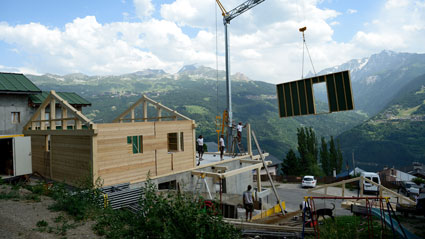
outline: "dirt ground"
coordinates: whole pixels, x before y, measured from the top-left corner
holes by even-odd
[[[40,196],[40,203],[33,200],[21,199],[33,193],[23,188],[18,189],[21,198],[10,199],[6,200],[0,200],[0,239],[6,239],[25,238],[32,239],[45,238],[49,239],[58,238],[103,238],[96,235],[91,229],[94,222],[90,221],[80,222],[76,222],[73,220],[63,212],[53,212],[48,209],[48,206],[52,204],[53,200],[48,197]],[[7,185],[0,185],[0,194],[8,194],[11,190],[11,186]]]

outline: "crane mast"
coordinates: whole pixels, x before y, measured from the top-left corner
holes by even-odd
[[[230,149],[229,140],[232,136],[233,113],[232,110],[231,89],[230,72],[230,59],[229,40],[228,29],[227,25],[230,24],[230,21],[248,10],[265,1],[266,0],[250,0],[246,1],[228,12],[226,10],[219,0],[216,0],[217,3],[222,12],[224,28],[225,36],[225,56],[226,78],[226,91],[228,119],[227,142],[227,152]]]

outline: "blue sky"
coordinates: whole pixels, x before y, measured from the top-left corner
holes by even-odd
[[[216,36],[219,56],[219,68],[224,69],[224,48],[223,27],[220,13],[216,9],[215,0],[171,0],[163,1],[141,0],[76,0],[70,1],[46,0],[42,1],[26,0],[15,0],[0,2],[0,71],[8,71],[39,74],[49,73],[64,74],[79,72],[90,75],[122,74],[150,68],[163,69],[170,73],[175,73],[183,66],[189,64],[199,64],[216,68]],[[305,24],[308,28],[306,35],[310,51],[317,70],[341,64],[348,60],[361,58],[386,50],[420,53],[425,52],[425,0],[267,0],[256,7],[234,19],[229,26],[231,49],[231,73],[241,72],[253,79],[276,83],[292,80],[299,78],[302,52],[301,36],[297,29]],[[228,11],[245,1],[244,0],[221,0]]]

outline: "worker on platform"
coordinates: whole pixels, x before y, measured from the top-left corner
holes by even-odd
[[[224,142],[224,135],[221,135],[219,142],[220,144],[220,156],[221,160],[223,160],[224,154],[225,143]]]
[[[198,145],[197,149],[199,157],[198,158],[198,162],[197,166],[201,165],[200,164],[200,161],[203,160],[204,148],[203,136],[201,135],[200,135],[197,140],[197,145]]]
[[[239,123],[236,128],[237,128],[237,134],[238,142],[241,142],[242,134],[242,129],[246,127],[246,123],[245,125],[242,125],[242,122],[239,122]]]
[[[243,201],[244,207],[246,210],[246,221],[248,221],[248,216],[249,214],[249,219],[251,222],[252,218],[252,213],[254,208],[253,205],[254,200],[253,195],[251,191],[251,185],[248,185],[247,189],[248,190],[243,193]]]

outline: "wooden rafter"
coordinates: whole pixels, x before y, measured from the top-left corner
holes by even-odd
[[[36,123],[40,123],[40,130],[46,130],[45,125],[46,122],[49,122],[50,126],[50,130],[56,130],[56,121],[62,121],[62,127],[65,126],[64,131],[66,128],[66,121],[70,120],[74,120],[76,129],[81,129],[81,125],[87,125],[88,128],[93,128],[93,123],[84,115],[79,111],[72,106],[65,100],[57,94],[53,89],[50,93],[42,103],[34,114],[24,127],[25,131],[31,130],[35,130]],[[57,119],[56,118],[56,106],[58,103],[62,109],[62,117]],[[50,106],[50,115],[49,119],[45,120],[45,111],[47,106]],[[73,115],[70,117],[67,115]]]
[[[126,121],[135,122],[136,120],[140,120],[146,122],[147,120],[151,120],[155,119],[159,121],[163,120],[161,119],[171,118],[175,120],[179,118],[185,120],[191,120],[191,119],[181,114],[176,111],[169,108],[149,98],[145,95],[143,95],[139,100],[132,105],[126,110],[113,120],[114,123],[122,122]],[[152,105],[156,108],[157,112],[156,117],[148,117],[147,112],[148,103]],[[135,118],[135,109],[140,105],[142,105],[143,109],[143,117],[141,118]],[[165,111],[171,114],[171,116],[162,116],[162,111]],[[130,118],[124,118],[129,115],[130,115]]]

